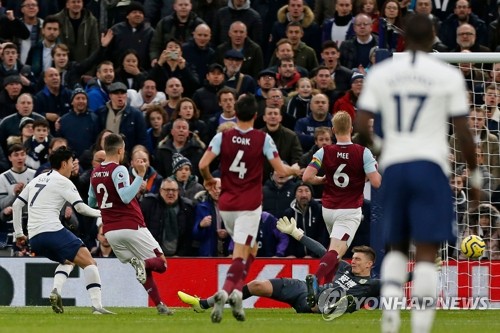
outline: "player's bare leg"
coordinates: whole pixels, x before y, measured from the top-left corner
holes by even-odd
[[[83,269],[84,277],[86,283],[86,287],[91,299],[92,307],[92,313],[95,314],[115,314],[103,308],[101,298],[101,282],[99,272],[97,268],[95,260],[92,258],[90,253],[86,247],[81,247],[73,261],[75,264]]]
[[[434,304],[430,305],[421,306],[417,309],[413,309],[411,313],[411,320],[412,332],[426,333],[431,332],[435,315],[435,303],[437,296],[436,292],[438,280],[438,274],[436,270],[435,263],[436,254],[439,248],[439,244],[428,244],[416,243],[416,263],[413,272],[413,284],[412,297],[422,300],[431,298],[434,300]]]
[[[400,247],[395,247],[387,253],[382,263],[381,272],[382,287],[381,290],[381,297],[388,300],[385,304],[393,304],[398,299],[401,305],[404,294],[403,286],[407,279],[407,263],[408,259],[406,255],[407,251],[407,246],[402,246]],[[399,332],[400,322],[400,309],[390,308],[388,309],[383,309],[382,314],[381,329],[382,333],[395,333]]]

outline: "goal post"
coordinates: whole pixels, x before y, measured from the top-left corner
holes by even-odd
[[[478,148],[476,152],[484,180],[482,192],[480,209],[473,210],[468,195],[468,172],[453,134],[453,126],[450,122],[449,140],[450,146],[449,158],[451,167],[450,184],[454,193],[457,240],[454,244],[443,244],[439,252],[444,263],[440,273],[440,280],[438,294],[443,300],[455,297],[462,299],[482,298],[487,300],[490,308],[500,308],[500,213],[500,148],[498,133],[487,129],[490,118],[499,120],[500,112],[498,108],[500,101],[500,66],[498,73],[494,72],[494,63],[500,63],[500,52],[477,53],[453,52],[451,53],[430,53],[435,57],[461,70],[470,92],[470,109],[481,110],[473,114],[476,118],[469,118],[469,124]],[[487,246],[484,256],[479,259],[469,259],[460,254],[460,241],[469,234],[477,234],[485,239]],[[380,208],[379,195],[375,192],[372,196],[372,230],[376,232],[381,230],[383,212]],[[372,244],[378,254],[383,252],[380,242],[375,240],[379,235],[372,235]],[[408,56],[408,53],[393,53],[393,59]],[[478,127],[483,116],[484,128],[475,131]],[[414,258],[414,253],[412,248],[409,254],[410,259]],[[461,302],[458,307],[471,307]],[[439,304],[444,308],[450,304]],[[489,98],[483,98],[488,91]]]

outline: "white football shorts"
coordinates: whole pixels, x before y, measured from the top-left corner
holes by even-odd
[[[124,229],[108,231],[105,235],[113,251],[118,259],[123,263],[127,263],[134,257],[144,260],[157,257],[155,250],[163,253],[160,246],[147,228],[140,228],[136,230],[132,229]]]
[[[225,228],[235,243],[246,245],[252,247],[255,245],[260,222],[262,211],[262,206],[259,206],[258,208],[252,211],[219,211],[224,222]]]
[[[330,238],[347,241],[347,246],[350,246],[357,230],[361,222],[362,214],[362,208],[348,209],[329,209],[323,207],[322,210],[323,218],[325,222]]]

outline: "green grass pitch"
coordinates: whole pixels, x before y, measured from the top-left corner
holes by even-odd
[[[84,333],[95,332],[116,333],[165,332],[200,333],[207,332],[228,333],[239,332],[278,333],[299,332],[303,333],[316,332],[348,333],[379,332],[380,311],[372,311],[364,310],[351,314],[347,314],[332,321],[324,321],[320,315],[314,314],[296,314],[292,309],[254,309],[246,310],[247,318],[246,322],[238,322],[233,318],[229,309],[225,310],[223,321],[219,324],[211,324],[209,312],[198,314],[186,308],[177,309],[174,316],[157,316],[155,308],[108,308],[118,314],[114,316],[99,316],[90,314],[90,308],[74,307],[65,307],[65,313],[60,315],[53,313],[50,307],[0,307],[0,332],[45,333]],[[499,311],[495,310],[458,310],[454,311],[438,311],[433,331],[434,333],[447,332],[500,332]],[[410,332],[409,311],[402,311],[402,317],[403,323],[401,332]]]

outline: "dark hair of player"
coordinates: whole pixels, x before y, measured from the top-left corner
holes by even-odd
[[[56,150],[52,152],[53,153],[49,155],[49,160],[51,167],[52,168],[57,170],[61,168],[62,164],[62,162],[67,161],[71,158],[75,157],[74,156],[74,153],[66,147],[65,146],[61,146]]]
[[[107,155],[108,154],[115,154],[119,148],[123,147],[124,143],[124,141],[121,135],[113,133],[107,136],[104,141],[104,149]]]
[[[352,252],[355,253],[364,253],[368,258],[370,260],[374,263],[375,263],[376,257],[375,251],[370,247],[365,245],[360,245],[362,246],[357,246],[352,248]]]
[[[255,116],[258,108],[258,104],[253,94],[248,94],[240,98],[239,98],[235,105],[236,115],[239,120],[245,122],[252,120]]]
[[[413,15],[409,15],[405,23],[405,38],[407,49],[411,50],[430,51],[432,47],[434,40],[435,35],[432,21],[427,15],[423,14],[415,14]]]

